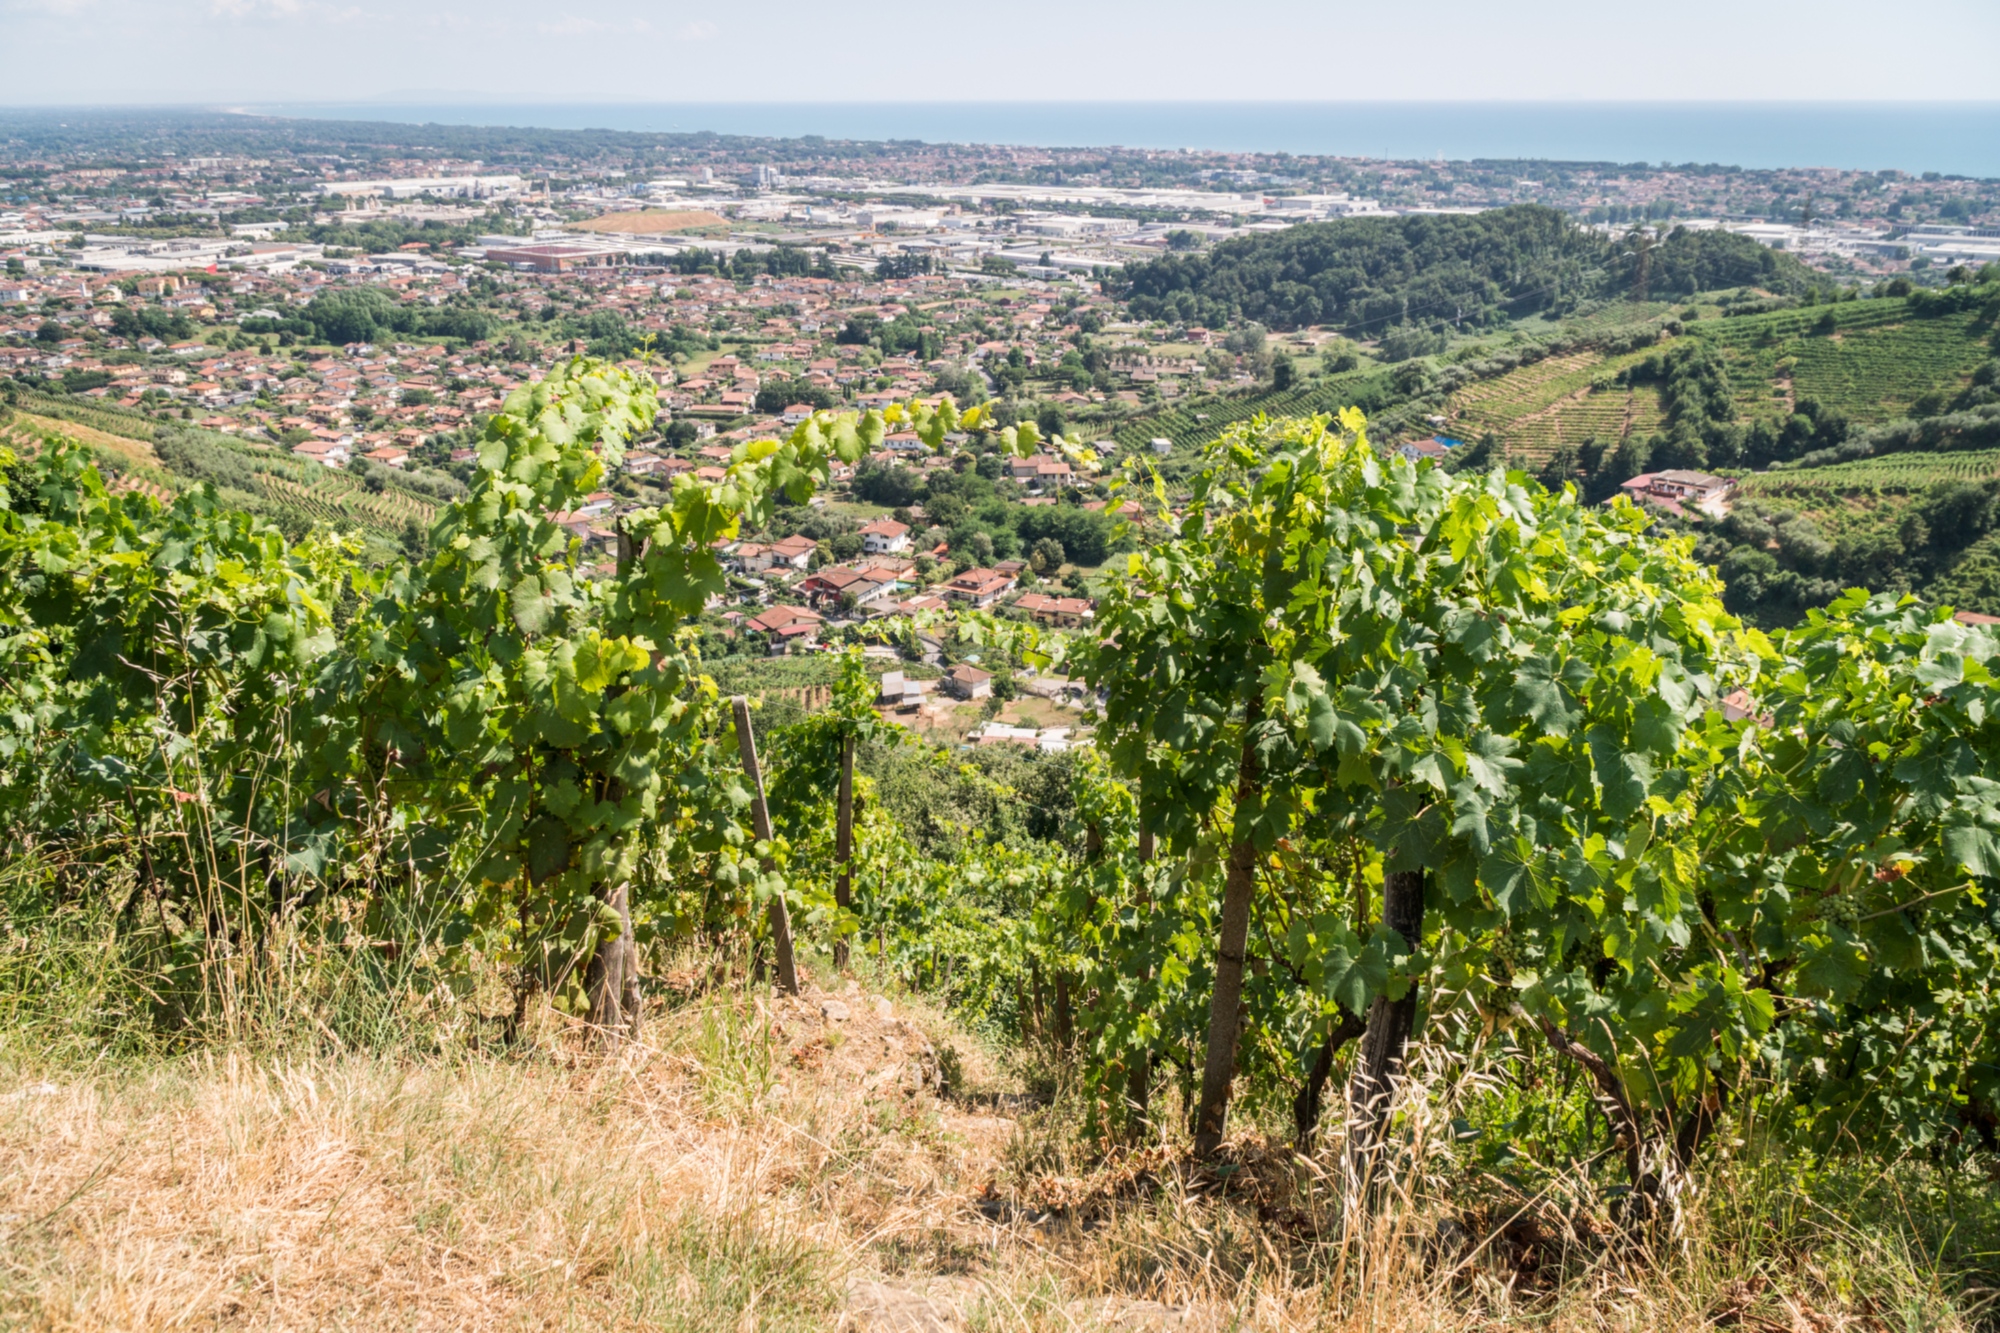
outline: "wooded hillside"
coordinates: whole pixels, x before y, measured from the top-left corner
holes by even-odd
[[[1526,204],[1477,214],[1344,219],[1226,241],[1201,254],[1167,256],[1126,270],[1122,287],[1135,317],[1220,327],[1233,318],[1253,320],[1277,330],[1322,323],[1365,338],[1405,323],[1477,329],[1537,311],[1562,311],[1589,297],[1645,290],[1655,295],[1677,295],[1730,286],[1756,286],[1784,294],[1803,292],[1822,281],[1795,258],[1733,233],[1674,230],[1663,241],[1643,247],[1590,230],[1552,209]]]

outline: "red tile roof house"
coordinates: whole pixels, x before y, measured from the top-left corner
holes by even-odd
[[[879,581],[848,567],[835,565],[823,568],[802,581],[798,586],[815,608],[823,606],[830,601],[837,605],[844,597],[851,596],[856,606],[865,606],[894,592],[897,585],[892,581]]]
[[[854,563],[854,568],[874,579],[887,579],[913,587],[918,584],[914,561],[900,556],[864,556]]]
[[[744,628],[771,636],[771,655],[781,655],[796,647],[803,648],[816,642],[822,625],[822,617],[807,608],[779,606],[770,608],[744,621]]]
[[[729,557],[739,571],[746,574],[761,573],[771,568],[775,560],[773,549],[767,545],[745,542],[739,544],[729,553]]]
[[[816,543],[802,536],[795,535],[782,539],[771,546],[775,563],[784,564],[798,570],[805,569],[816,547]]]
[[[879,519],[863,526],[858,530],[863,539],[864,551],[869,554],[896,554],[909,547],[908,526],[892,519]]]
[[[944,689],[956,697],[967,700],[974,700],[991,697],[991,673],[966,664],[961,664],[952,668],[943,678]]]
[[[1042,455],[1037,455],[1029,458],[1011,460],[1009,466],[1010,475],[1013,480],[1035,487],[1057,484],[1076,484],[1077,480],[1069,464],[1062,460]]]
[[[1014,603],[1014,608],[1027,614],[1038,623],[1065,628],[1077,627],[1094,620],[1094,602],[1083,598],[1051,596],[1039,593],[1027,593]]]
[[[1015,587],[1015,579],[992,569],[973,568],[966,571],[950,580],[941,591],[948,600],[967,603],[978,609],[990,608]]]
[[[1690,508],[1719,516],[1726,511],[1726,497],[1738,484],[1733,480],[1688,470],[1668,470],[1657,473],[1641,474],[1621,484],[1621,491],[1635,503],[1650,504],[1678,517],[1686,517]]]
[[[684,460],[671,460],[660,455],[648,452],[635,452],[625,454],[620,467],[625,473],[635,476],[648,476],[661,472],[668,463]]]
[[[1430,459],[1434,461],[1441,461],[1449,456],[1451,446],[1446,445],[1440,437],[1428,437],[1403,443],[1397,449],[1403,456],[1412,460]]]
[[[1114,505],[1102,500],[1092,500],[1083,502],[1081,507],[1091,512],[1105,512],[1109,516],[1128,520],[1143,521],[1145,514],[1145,508],[1137,501],[1125,501]]]
[[[293,446],[292,453],[319,461],[329,468],[339,467],[349,459],[349,452],[346,446],[336,441],[310,440]]]

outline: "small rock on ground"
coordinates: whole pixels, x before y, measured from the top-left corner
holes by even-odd
[[[848,1288],[843,1325],[865,1333],[955,1333],[961,1326],[954,1308],[915,1292],[872,1281],[857,1281]]]
[[[849,1286],[840,1328],[862,1333],[960,1333],[965,1327],[960,1311],[952,1302],[880,1282],[859,1279]],[[1191,1333],[1213,1327],[1198,1321],[1196,1312],[1156,1302],[1121,1298],[1098,1298],[1072,1301],[1065,1308],[1065,1315],[1079,1328],[1116,1330],[1120,1333]]]

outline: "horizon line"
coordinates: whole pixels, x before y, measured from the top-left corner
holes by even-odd
[[[641,98],[509,98],[502,94],[412,91],[341,99],[307,98],[278,99],[234,97],[206,99],[0,103],[0,111],[174,110],[244,112],[277,107],[354,107],[401,104],[470,107],[697,107],[954,106],[977,107],[1136,106],[1358,106],[1411,107],[1419,106],[1676,107],[2000,108],[2000,98],[1604,98],[1600,97],[1478,98],[1037,98],[965,99],[876,98],[872,99],[743,98],[664,100]]]

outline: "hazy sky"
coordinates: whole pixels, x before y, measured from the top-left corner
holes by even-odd
[[[1115,4],[1020,0],[998,6],[910,0],[768,0],[715,4],[635,0],[0,0],[0,104],[307,102],[364,100],[599,101],[812,101],[1100,99],[1396,99],[1987,100],[2000,98],[2000,0],[1933,0],[1911,11],[1874,0],[1688,0],[1647,6],[1591,0],[1150,0]]]

